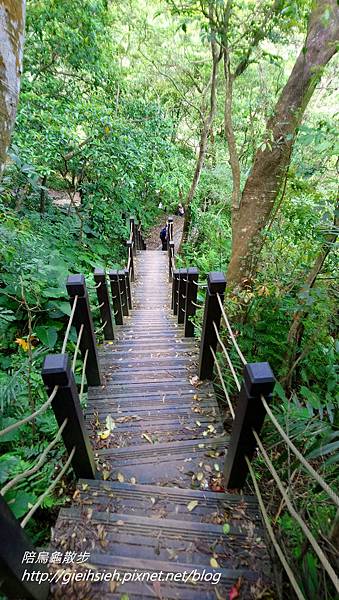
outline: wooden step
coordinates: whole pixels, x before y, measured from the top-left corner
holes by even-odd
[[[229,440],[224,436],[215,436],[184,440],[173,442],[161,442],[152,444],[145,438],[142,444],[117,448],[104,448],[96,452],[96,456],[100,463],[105,465],[110,480],[117,481],[123,477],[125,481],[135,480],[141,484],[149,484],[173,487],[190,488],[197,480],[197,474],[202,472],[202,485],[205,485],[205,480],[209,483],[222,472],[223,468],[225,450]]]
[[[261,519],[256,498],[252,496],[246,496],[213,492],[206,490],[173,488],[150,485],[143,485],[95,480],[80,480],[77,485],[76,504],[83,506],[90,506],[94,503],[100,512],[108,510],[120,513],[124,512],[140,516],[144,515],[161,519],[168,518],[186,521],[213,523],[223,523],[224,518],[234,528],[242,525],[242,521],[251,520],[261,527]],[[190,503],[196,503],[194,510],[189,510]]]

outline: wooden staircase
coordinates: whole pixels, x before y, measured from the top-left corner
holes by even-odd
[[[70,550],[91,552],[87,564],[73,565],[70,570],[94,569],[98,573],[117,570],[120,574],[120,581],[72,581],[68,585],[52,584],[53,598],[116,598],[133,600],[138,598],[224,600],[231,598],[255,598],[253,590],[270,583],[269,563],[259,511],[255,497],[223,493],[221,476],[228,439],[224,434],[221,417],[212,384],[198,381],[196,368],[199,348],[195,339],[183,337],[183,330],[170,312],[170,289],[167,276],[167,253],[156,251],[138,253],[136,261],[137,280],[134,289],[133,311],[122,326],[116,327],[116,341],[105,343],[99,350],[100,363],[106,379],[103,386],[89,389],[86,422],[90,430],[101,480],[79,480],[71,507],[60,511],[54,534],[53,549],[63,552]],[[164,580],[122,581],[124,573],[160,573]],[[186,582],[170,575],[185,573]],[[193,581],[199,577],[193,573],[205,574],[202,581]]]

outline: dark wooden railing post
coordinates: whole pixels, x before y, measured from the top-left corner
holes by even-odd
[[[174,242],[172,241],[168,241],[168,247],[167,245],[168,253],[168,264],[169,280],[171,283],[173,275],[172,270],[172,269],[174,262]]]
[[[173,272],[173,285],[172,289],[173,309],[173,313],[175,316],[178,315],[178,301],[179,281],[179,269],[175,269]]]
[[[137,229],[137,235],[138,245],[138,249],[141,250],[143,249],[142,246],[141,227],[141,225],[140,221],[139,221]]]
[[[129,219],[130,227],[130,232],[132,232],[132,246],[133,254],[134,256],[136,255],[136,251],[135,234],[135,221],[134,217],[132,217]]]
[[[118,271],[116,270],[109,271],[109,276],[111,288],[112,299],[114,314],[115,323],[118,325],[123,325],[122,299],[120,292],[120,287]]]
[[[168,241],[173,241],[173,217],[169,216],[167,220],[167,231]]]
[[[128,261],[130,261],[130,265],[131,281],[134,282],[135,278],[134,264],[133,247],[133,242],[128,240],[126,243],[128,250]]]
[[[178,324],[183,324],[185,320],[186,294],[187,268],[179,268],[178,295]]]
[[[0,529],[1,533],[0,554],[0,567],[1,595],[5,595],[7,599],[18,598],[23,598],[31,600],[46,600],[49,594],[49,578],[48,565],[40,563],[37,568],[35,558],[39,553],[29,540],[19,522],[14,516],[3,497],[0,494]],[[30,580],[33,576],[33,572],[38,570],[40,573],[39,580]],[[33,557],[34,561],[25,562],[25,553],[29,553]]]
[[[256,446],[256,441],[253,434],[253,429],[259,435],[265,418],[266,412],[261,400],[261,395],[269,402],[271,399],[273,390],[275,383],[275,378],[270,366],[266,361],[262,363],[249,363],[245,365],[243,373],[244,377],[236,406],[235,417],[231,433],[230,441],[225,461],[224,473],[225,481],[225,488],[234,489],[243,487],[248,473],[248,466],[245,457],[252,461]]]
[[[102,381],[100,371],[96,340],[90,308],[84,275],[80,274],[74,275],[69,275],[67,279],[66,286],[70,299],[71,306],[73,306],[75,296],[78,296],[73,322],[78,334],[83,324],[83,330],[80,342],[80,349],[83,361],[88,350],[86,366],[86,376],[88,385],[95,386],[101,385]]]
[[[96,288],[98,301],[100,309],[100,315],[102,324],[106,323],[103,328],[103,331],[105,340],[113,340],[114,336],[112,316],[106,279],[106,275],[104,270],[97,268],[94,272],[94,280],[98,287]]]
[[[190,267],[187,271],[186,298],[185,312],[184,333],[185,337],[194,337],[194,325],[192,321],[192,317],[196,314],[196,306],[193,304],[197,302],[198,285],[198,281],[199,273],[198,269],[194,267]]]
[[[124,316],[128,316],[129,314],[128,299],[126,281],[125,275],[125,271],[123,270],[119,270],[118,273],[121,298],[122,312]]]
[[[208,379],[212,379],[213,374],[214,360],[210,348],[215,352],[217,345],[217,339],[213,321],[219,330],[221,317],[221,311],[217,296],[218,293],[223,302],[226,285],[226,279],[224,273],[220,272],[210,272],[207,277],[207,286],[203,322],[201,339],[199,363],[199,377],[201,380]]]
[[[95,465],[94,457],[80,402],[76,384],[69,358],[67,354],[51,354],[46,356],[42,370],[42,378],[47,389],[47,393],[50,395],[57,384],[58,388],[56,394],[52,402],[52,406],[59,428],[67,418],[67,423],[62,433],[63,441],[69,455],[72,452],[74,445],[76,449],[72,459],[72,466],[77,478],[95,479],[97,475]]]
[[[134,221],[134,239],[136,251],[140,249],[139,240],[139,236],[138,229],[139,225],[138,221]]]
[[[130,276],[130,272],[128,268],[124,269],[125,275],[125,279],[127,295],[128,307],[131,311],[132,307],[132,297],[131,293]]]

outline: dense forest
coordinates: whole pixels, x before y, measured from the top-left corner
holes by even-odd
[[[179,266],[197,266],[202,280],[209,271],[225,271],[228,280],[225,308],[247,361],[269,361],[277,380],[272,407],[281,426],[330,486],[338,480],[337,318],[338,154],[338,89],[336,48],[339,26],[338,6],[336,0],[242,0],[130,1],[122,3],[105,0],[28,0],[25,14],[25,2],[0,1],[0,22],[7,24],[0,33],[0,372],[0,430],[37,409],[46,399],[40,368],[47,353],[60,351],[70,309],[65,283],[68,273],[82,273],[91,282],[94,267],[121,268],[128,236],[127,217],[134,214],[146,232],[159,231],[167,215],[174,214],[180,201],[186,209],[183,236],[177,258]],[[289,481],[289,493],[320,544],[332,554],[338,538],[338,517],[321,487],[297,464],[268,422],[263,435],[280,475]],[[271,506],[271,521],[293,562],[306,598],[335,600],[331,584],[327,583],[318,561],[284,505],[270,493],[270,479],[258,458],[255,467]],[[33,465],[58,431],[53,415],[43,414],[23,432],[14,431],[0,438],[0,484]],[[64,450],[55,445],[49,461],[33,477],[5,495],[15,517],[22,517],[46,488],[52,473],[58,469]],[[46,541],[59,507],[70,499],[70,478],[66,478],[46,500],[28,529],[37,545]],[[231,372],[223,373],[232,395],[237,393]],[[241,373],[239,358],[231,348],[230,356]],[[199,310],[196,317],[197,332],[203,317]],[[77,339],[71,335],[68,345],[73,349]],[[81,360],[76,369],[80,379]]]

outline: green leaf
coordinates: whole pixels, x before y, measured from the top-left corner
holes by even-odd
[[[49,347],[50,349],[54,348],[55,344],[56,344],[58,335],[57,333],[57,329],[54,327],[42,326],[38,326],[35,330],[36,334],[42,343]]]
[[[15,518],[20,518],[24,516],[28,511],[31,505],[35,503],[37,496],[31,493],[25,491],[17,490],[14,498],[7,500],[7,494],[6,499],[10,508],[14,514]]]
[[[224,523],[223,528],[223,532],[226,536],[230,531],[230,527],[229,523]]]

